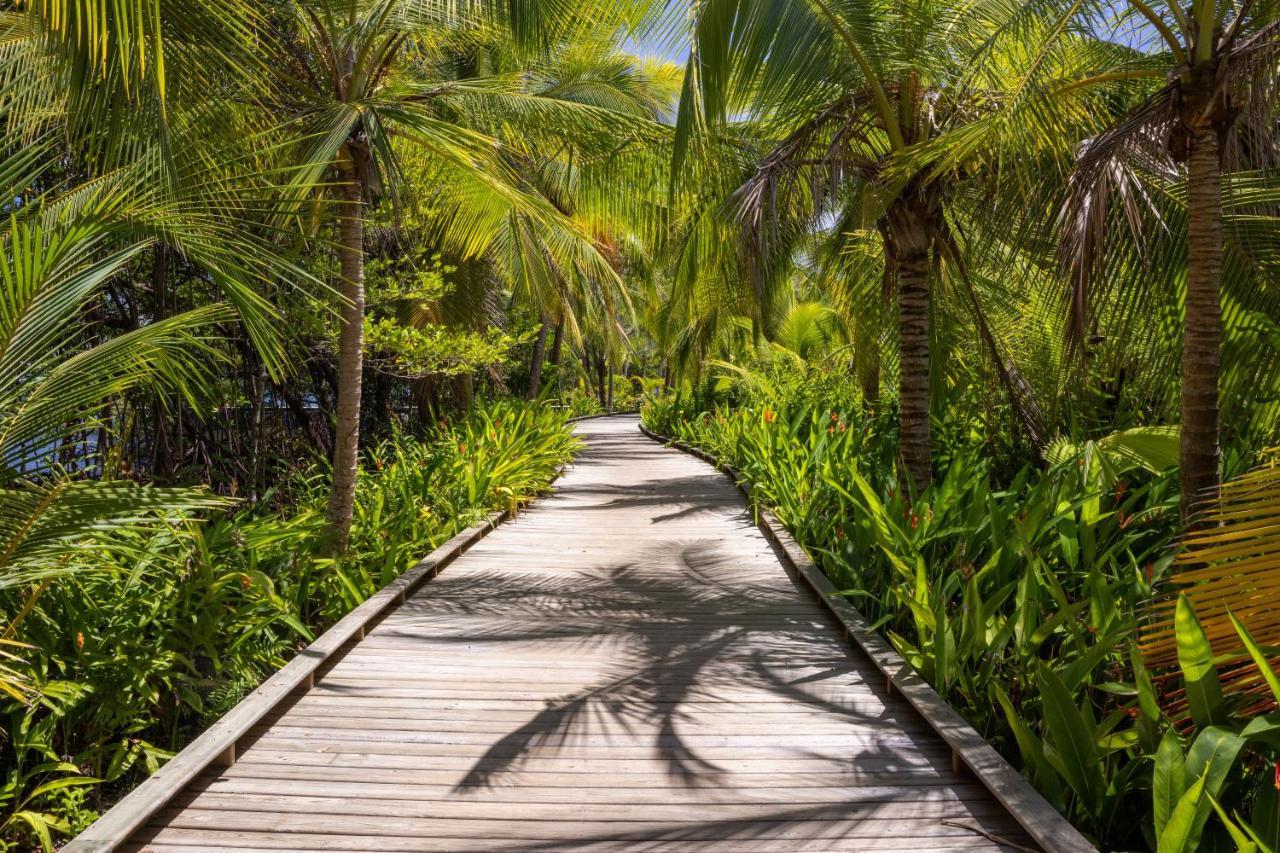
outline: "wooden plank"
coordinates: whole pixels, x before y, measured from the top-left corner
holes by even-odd
[[[980,784],[895,784],[852,786],[837,784],[771,786],[768,779],[757,780],[757,788],[713,787],[677,790],[667,786],[589,786],[590,779],[578,774],[540,775],[536,785],[514,784],[489,787],[482,792],[458,791],[456,774],[401,771],[399,776],[380,773],[371,779],[367,771],[345,768],[261,764],[232,768],[218,776],[201,777],[192,784],[200,789],[245,794],[327,796],[357,798],[430,800],[449,801],[482,796],[487,803],[557,803],[581,806],[595,804],[633,805],[708,802],[723,804],[752,805],[790,803],[830,804],[851,801],[904,803],[977,800],[992,802]]]
[[[262,744],[250,749],[235,766],[224,771],[224,775],[254,775],[286,768],[316,768],[332,774],[340,771],[368,774],[364,777],[403,781],[425,777],[458,785],[470,771],[486,767],[466,758],[433,756],[429,758],[393,752],[384,753],[290,748],[288,744]],[[971,783],[957,781],[947,770],[946,762],[924,767],[873,767],[870,762],[851,770],[848,763],[834,768],[807,762],[764,760],[737,760],[717,764],[718,775],[709,775],[701,781],[708,789],[738,788],[746,790],[824,785],[840,788],[894,785],[963,786]],[[625,760],[552,758],[533,756],[522,762],[517,773],[508,778],[493,778],[492,786],[532,786],[575,783],[590,789],[609,787],[671,787],[671,761],[654,757],[637,757]]]
[[[305,793],[292,789],[286,796],[257,787],[248,791],[231,791],[224,785],[178,795],[172,805],[184,809],[217,810],[262,813],[278,816],[337,814],[359,818],[376,817],[441,822],[440,830],[446,833],[454,821],[497,821],[512,813],[514,803],[489,799],[477,800],[455,795],[451,800],[409,798],[403,790],[400,797],[373,797],[361,789],[358,797],[349,792]],[[795,808],[777,808],[777,802],[740,804],[683,802],[649,802],[642,811],[631,807],[637,803],[611,802],[590,810],[594,822],[629,824],[632,830],[654,824],[670,824],[740,821],[767,824],[795,821]],[[856,798],[787,805],[810,807],[812,813],[805,821],[817,822],[933,820],[1005,815],[1002,806],[985,796],[971,803],[960,800],[866,800]],[[519,802],[520,821],[578,823],[584,815],[583,803],[563,802]],[[643,821],[634,818],[643,813]]]
[[[409,743],[398,749],[389,743],[340,741],[310,742],[283,738],[264,738],[246,753],[241,763],[254,759],[254,749],[270,753],[292,753],[300,763],[329,765],[408,768],[482,772],[494,778],[510,773],[514,779],[527,772],[590,773],[631,776],[635,774],[655,773],[664,775],[671,785],[672,758],[633,749],[623,758],[598,755],[577,756],[561,753],[514,754],[512,750],[500,751],[491,756],[448,754]],[[909,761],[871,756],[857,756],[857,771],[848,770],[853,758],[847,755],[836,761],[796,756],[742,758],[737,756],[722,757],[703,768],[702,777],[710,781],[725,775],[734,776],[796,774],[819,776],[843,776],[847,781],[868,782],[878,785],[899,778],[957,779],[950,771],[949,752],[936,750],[931,753],[914,753]],[[513,757],[519,757],[518,765],[511,762]]]
[[[367,725],[372,728],[427,730],[440,734],[459,732],[490,735],[506,733],[530,719],[529,711],[474,713],[462,717],[439,712],[413,712],[402,709],[386,709],[376,705],[364,706],[310,704],[267,716],[266,722],[308,727],[327,725],[340,728],[352,728]],[[850,733],[850,718],[829,713],[794,713],[772,714],[765,718],[746,711],[732,709],[718,714],[692,715],[681,713],[681,735],[699,736],[731,732],[735,735],[786,737],[802,730],[807,736],[819,735],[858,738]],[[912,743],[928,728],[920,721],[917,726],[908,725],[909,719],[895,717],[878,719],[859,728],[867,738],[878,732],[910,734]],[[604,737],[620,734],[634,734],[635,729],[624,721],[598,721],[591,730]]]
[[[832,835],[861,834],[877,838],[910,837],[968,837],[972,831],[949,825],[942,818],[922,819],[859,817],[818,821],[819,809],[801,808],[773,814],[763,813],[755,820],[706,822],[676,827],[660,822],[589,820],[524,821],[513,814],[506,819],[477,820],[354,815],[266,813],[192,807],[183,809],[166,809],[161,813],[167,826],[186,829],[254,831],[268,824],[276,833],[299,832],[370,836],[403,836],[426,839],[441,836],[559,842],[600,835],[630,836],[640,842],[646,834],[676,831],[683,840],[716,840],[728,833],[746,833],[755,838],[807,840]]]
[[[148,842],[129,846],[131,853],[222,853],[229,850],[245,853],[265,853],[278,850],[325,851],[404,853],[457,853],[461,851],[483,851],[489,853],[495,849],[493,840],[468,837],[412,837],[382,836],[365,838],[348,834],[280,833],[259,830],[246,832],[199,829],[156,828]],[[641,849],[649,853],[828,853],[869,850],[909,853],[1011,849],[996,847],[987,839],[975,833],[942,839],[931,836],[884,838],[823,838],[797,847],[796,842],[742,838],[731,838],[712,840],[650,838],[641,844],[628,845],[627,840],[606,838],[575,840],[573,851],[612,851]]]
[[[291,748],[322,748],[326,751],[345,752],[388,750],[400,754],[421,755],[428,758],[461,757],[476,760],[497,757],[517,757],[524,760],[539,756],[549,759],[601,759],[634,760],[633,756],[650,752],[658,754],[664,746],[673,747],[670,751],[674,758],[680,747],[694,747],[701,762],[730,766],[735,762],[754,759],[789,763],[798,767],[844,767],[850,762],[850,751],[869,744],[850,741],[849,751],[837,750],[816,754],[803,743],[789,745],[781,741],[750,746],[703,746],[678,740],[667,743],[649,744],[642,738],[614,745],[603,743],[580,743],[575,735],[563,744],[534,737],[507,742],[490,740],[482,743],[442,743],[442,736],[427,732],[394,732],[302,729],[278,725],[250,731],[259,738],[254,743],[265,745],[291,744]],[[896,768],[949,766],[949,751],[942,745],[923,746],[904,741],[881,748],[877,745],[867,754],[858,754],[858,761],[864,765]]]

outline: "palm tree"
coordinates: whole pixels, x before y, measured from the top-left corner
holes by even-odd
[[[930,485],[931,318],[934,271],[949,263],[971,292],[949,208],[975,163],[940,165],[911,158],[947,134],[964,136],[983,116],[990,95],[968,71],[965,59],[976,51],[992,28],[963,4],[833,0],[728,0],[703,5],[694,26],[694,43],[681,110],[680,143],[688,149],[697,133],[723,128],[730,112],[749,110],[758,123],[746,131],[775,141],[730,201],[751,265],[747,272],[759,297],[771,279],[785,274],[793,248],[826,216],[837,214],[839,241],[849,230],[870,227],[878,232],[882,245],[884,281],[896,290],[901,455],[904,475],[917,492]],[[1038,410],[984,322],[976,298],[972,305],[982,334],[1034,445],[1045,440]]]
[[[606,120],[605,112],[556,109],[551,99],[537,99],[520,90],[520,78],[507,75],[456,80],[434,79],[408,60],[417,44],[427,45],[461,23],[478,31],[499,26],[528,44],[572,32],[573,10],[567,4],[550,11],[538,4],[477,3],[468,6],[427,0],[348,0],[334,3],[308,0],[286,10],[288,17],[281,25],[280,111],[305,140],[295,183],[304,189],[323,182],[328,172],[338,226],[340,318],[338,344],[338,386],[333,474],[328,512],[337,551],[346,549],[357,476],[363,355],[365,206],[385,194],[395,197],[400,174],[398,148],[411,145],[430,152],[440,177],[459,183],[437,220],[442,230],[451,231],[457,242],[470,246],[488,241],[493,219],[516,208],[533,220],[556,220],[554,208],[523,190],[496,137],[477,129],[476,112],[497,110],[513,123],[537,124],[568,136]],[[605,18],[614,22],[625,4],[619,4]]]
[[[1131,89],[1152,80],[1165,81],[1155,89],[1145,88],[1136,102],[1107,129],[1087,141],[1075,168],[1062,214],[1064,255],[1073,274],[1076,337],[1083,342],[1092,281],[1100,276],[1109,231],[1120,220],[1129,225],[1128,240],[1139,247],[1150,245],[1143,233],[1153,219],[1158,228],[1166,224],[1144,187],[1155,179],[1183,183],[1186,229],[1181,368],[1181,508],[1184,519],[1190,519],[1198,502],[1216,496],[1220,481],[1220,398],[1224,245],[1223,168],[1238,170],[1273,168],[1280,163],[1275,107],[1280,94],[1280,21],[1275,4],[1233,4],[1220,0],[1194,0],[1187,8],[1177,3],[1127,0],[1127,13],[1155,43],[1153,49],[1106,53],[1113,61],[1046,85],[1047,98],[1070,99],[1077,90]],[[1064,11],[1064,18],[1093,16],[1099,11],[1089,5]]]

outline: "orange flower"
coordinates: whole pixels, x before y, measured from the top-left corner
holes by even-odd
[[[841,433],[845,432],[847,429],[846,423],[841,422],[838,424],[838,428]]]
[[[76,632],[75,643],[78,650],[82,650],[85,644],[85,640],[83,632]]]
[[[910,519],[910,525],[913,530],[917,529],[919,525],[919,518],[916,514],[912,513]]]
[[[776,413],[770,409],[766,409],[764,413],[764,420],[768,423],[773,424],[776,420]]]
[[[241,574],[241,585],[243,590],[249,590],[252,584],[251,578],[246,574]]]
[[[463,454],[467,453],[467,445],[464,443],[459,443],[459,452]]]

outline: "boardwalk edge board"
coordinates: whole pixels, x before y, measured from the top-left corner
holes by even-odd
[[[709,463],[731,480],[755,510],[757,525],[790,567],[805,580],[859,648],[872,660],[896,693],[900,693],[950,747],[956,761],[964,765],[985,786],[1038,844],[1051,853],[1097,853],[1097,849],[970,725],[873,629],[862,615],[845,597],[839,595],[823,571],[815,564],[771,511],[752,502],[751,483],[732,467],[695,446],[655,433],[640,423],[639,430],[648,437]]]
[[[64,853],[107,853],[123,843],[209,767],[228,766],[236,761],[236,744],[300,688],[309,688],[324,665],[342,653],[351,641],[363,639],[365,631],[474,545],[528,504],[493,513],[482,521],[459,532],[382,589],[348,613],[248,695],[154,773],[104,813],[98,820],[60,849]],[[566,424],[606,416],[596,415],[568,418]],[[546,490],[563,474],[563,467]]]

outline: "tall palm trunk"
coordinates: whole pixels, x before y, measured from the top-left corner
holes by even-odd
[[[603,354],[600,354],[595,361],[596,383],[596,390],[599,403],[602,409],[607,410],[608,405],[605,369],[605,359]]]
[[[564,334],[564,316],[562,312],[556,323],[549,356],[549,363],[552,365],[555,379],[557,396],[563,391],[562,374],[560,369]]]
[[[541,317],[540,326],[533,346],[530,364],[530,372],[528,384],[526,391],[526,399],[533,400],[537,398],[541,388],[542,371],[546,350],[546,346],[550,322],[545,314]]]
[[[349,154],[344,156],[339,193],[339,224],[342,307],[338,362],[338,386],[333,463],[333,483],[327,510],[335,550],[340,553],[347,549],[352,518],[358,464],[363,358],[364,289],[362,208],[363,194],[354,163]]]
[[[916,190],[907,189],[889,209],[889,254],[893,259],[897,274],[899,322],[899,442],[903,467],[913,490],[918,494],[931,484],[930,371],[929,315],[930,311],[930,216],[937,208]]]
[[[1182,365],[1181,432],[1180,451],[1181,509],[1184,520],[1190,516],[1196,503],[1216,494],[1219,484],[1219,382],[1221,323],[1220,286],[1222,267],[1221,198],[1221,155],[1216,131],[1211,129],[1190,136],[1188,156],[1188,267],[1185,292],[1185,314]]]
[[[550,359],[550,363],[557,368],[561,363],[564,332],[564,318],[562,314],[556,324],[551,348]]]
[[[927,254],[910,253],[898,259],[900,376],[899,389],[900,419],[900,446],[904,467],[917,494],[931,484],[931,473],[929,312],[930,288]]]

